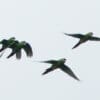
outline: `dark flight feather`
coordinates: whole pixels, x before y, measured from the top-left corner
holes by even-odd
[[[82,43],[80,42],[78,42],[72,49],[76,48],[77,47]]]
[[[27,43],[23,46],[24,51],[25,51],[27,56],[30,57],[34,56],[33,55],[32,47]]]
[[[44,75],[54,70],[53,69],[51,66],[50,68],[46,69],[45,72],[42,73],[42,75]]]
[[[100,41],[100,38],[98,37],[92,37],[88,40],[95,41]]]
[[[21,51],[20,49],[17,53],[16,51],[16,57],[17,59],[21,59]]]
[[[60,69],[75,79],[79,81],[79,79],[68,66],[64,65],[60,67]]]
[[[84,35],[80,34],[70,34],[64,33],[65,35],[77,38],[81,38],[80,39],[84,37]]]
[[[47,61],[42,61],[40,62],[45,63],[55,64],[59,61],[53,60],[49,60]]]

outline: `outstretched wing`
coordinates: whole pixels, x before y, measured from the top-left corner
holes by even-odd
[[[100,41],[100,38],[98,37],[93,37],[95,36],[92,37],[88,40],[95,41]]]
[[[72,34],[64,33],[65,35],[70,36],[77,38],[83,38],[85,36],[81,34]]]
[[[64,65],[60,67],[60,69],[75,79],[79,81],[79,79],[68,66]]]
[[[45,63],[56,64],[58,62],[55,60],[49,60],[47,61],[42,61],[40,62]]]
[[[77,47],[81,44],[80,40],[75,46],[74,45],[72,49],[76,48]]]
[[[16,57],[17,59],[21,59],[21,51],[20,49],[17,53],[16,51]]]
[[[26,43],[23,48],[25,50],[26,54],[28,57],[32,57],[33,55],[32,47],[27,43]]]

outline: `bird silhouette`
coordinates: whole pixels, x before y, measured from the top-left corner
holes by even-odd
[[[21,58],[21,48],[22,50],[23,48],[26,53],[27,57],[32,57],[33,55],[32,46],[31,48],[30,44],[24,41],[19,42],[17,41],[16,40],[15,44],[11,45],[10,48],[12,48],[12,52],[9,54],[7,58],[9,58],[13,56],[15,54],[16,54],[16,58],[19,59]]]
[[[64,33],[65,35],[73,37],[78,38],[80,39],[78,43],[74,46],[73,46],[72,50],[73,49],[77,47],[81,44],[89,40],[92,41],[100,41],[100,38],[99,37],[95,37],[93,36],[93,32],[89,32],[83,35],[84,34],[72,34]]]
[[[64,58],[62,58],[58,60],[53,60],[43,61],[40,62],[44,63],[48,63],[53,65],[49,68],[45,70],[46,71],[41,74],[44,75],[54,70],[59,68],[60,69],[64,72],[66,73],[75,79],[79,81],[79,79],[68,66],[64,64],[66,61],[66,59]]]

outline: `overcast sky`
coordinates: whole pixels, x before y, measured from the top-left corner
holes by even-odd
[[[14,56],[9,59],[6,59],[6,55],[7,57],[11,51],[10,49],[7,49],[3,56],[0,60],[0,100],[100,100],[100,61],[99,57],[100,49],[100,42],[94,42],[89,41],[81,45],[77,48],[73,50],[71,49],[79,40],[71,37],[69,37],[64,35],[63,32],[72,33],[82,33],[84,34],[91,31],[95,34],[93,35],[100,37],[100,1],[98,0],[42,0],[0,0],[0,39],[7,39],[13,36],[20,41],[24,40],[31,44],[34,54],[33,58],[27,58],[24,52],[23,52],[21,60],[17,60]],[[51,66],[49,64],[39,63],[34,61],[48,60],[51,59],[59,59],[61,58],[65,58],[67,59],[66,63],[74,72],[80,79],[82,81],[78,82],[66,74],[59,70],[56,70],[44,76],[40,75],[44,72],[44,70]]]

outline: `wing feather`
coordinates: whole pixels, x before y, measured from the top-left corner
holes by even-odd
[[[32,47],[27,43],[26,43],[23,48],[26,53],[26,54],[28,57],[32,57],[33,55]]]
[[[64,65],[60,67],[60,69],[75,79],[79,81],[79,79],[69,67],[65,65]]]
[[[58,62],[55,60],[49,60],[47,61],[42,61],[40,62],[45,63],[56,64]]]
[[[85,36],[81,34],[73,34],[63,33],[66,35],[71,36],[77,38],[83,38]]]
[[[100,41],[100,38],[98,37],[92,37],[88,40],[95,41]]]
[[[17,53],[16,51],[16,57],[17,59],[21,59],[21,51],[20,49]]]

